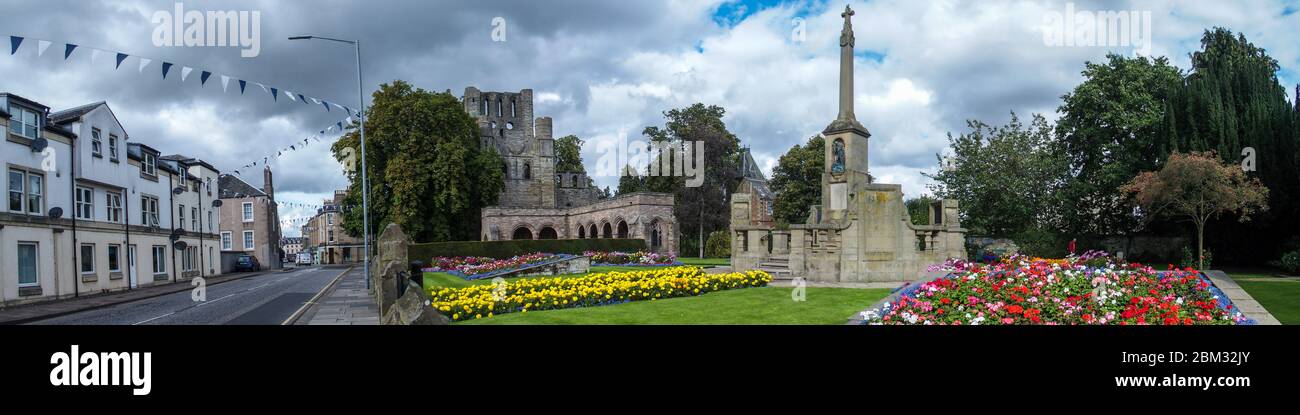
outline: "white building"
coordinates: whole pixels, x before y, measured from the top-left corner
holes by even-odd
[[[6,204],[0,212],[0,261],[4,278],[0,283],[0,305],[10,305],[134,288],[219,274],[219,267],[203,267],[206,247],[216,251],[216,233],[199,231],[214,226],[219,219],[202,184],[205,177],[215,181],[217,170],[202,161],[180,157],[163,159],[158,151],[142,143],[128,142],[129,136],[106,103],[100,102],[52,113],[41,104],[9,94],[0,94],[5,140],[0,158],[6,166]],[[180,204],[185,204],[185,220],[180,220]],[[44,143],[50,150],[34,151]]]

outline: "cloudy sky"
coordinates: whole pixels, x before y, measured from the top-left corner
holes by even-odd
[[[259,55],[243,58],[238,47],[171,47],[154,45],[156,12],[174,13],[175,1],[4,0],[0,34],[27,37],[17,55],[0,54],[0,89],[61,109],[105,99],[120,118],[133,141],[207,160],[228,172],[304,138],[343,118],[342,112],[270,96],[252,83],[241,97],[234,79],[242,79],[356,108],[357,99],[353,51],[345,45],[314,41],[286,41],[287,36],[306,34],[362,40],[366,92],[399,78],[425,89],[461,93],[467,85],[490,91],[535,90],[536,115],[554,117],[556,137],[574,133],[585,140],[584,155],[589,170],[595,169],[603,143],[638,138],[643,127],[662,124],[662,111],[699,102],[726,107],[726,122],[768,171],[782,153],[820,131],[836,116],[839,15],[846,2],[723,1],[388,1],[188,1],[184,10],[260,12]],[[870,161],[873,174],[882,182],[901,183],[908,196],[927,192],[921,172],[935,169],[935,154],[945,151],[947,133],[964,131],[967,118],[1003,124],[1012,110],[1025,117],[1039,112],[1054,120],[1059,97],[1079,82],[1084,61],[1100,59],[1109,51],[1132,55],[1140,48],[1121,46],[1061,46],[1045,39],[1065,24],[1051,25],[1070,10],[1063,2],[903,1],[852,1],[856,34],[855,113],[871,131]],[[1074,12],[1115,11],[1150,17],[1150,54],[1168,56],[1184,70],[1206,27],[1222,26],[1241,32],[1280,61],[1282,83],[1294,86],[1300,66],[1300,4],[1280,1],[1203,1],[1074,2]],[[347,183],[323,144],[271,158],[279,201],[316,203]],[[132,55],[117,70],[113,53],[93,57],[82,47],[64,61],[64,42]],[[282,220],[307,217],[310,208],[281,208]],[[492,39],[498,16],[505,24],[505,42]],[[161,79],[160,61],[176,64],[166,80]],[[201,87],[198,73],[205,70],[217,74]],[[597,177],[597,184],[615,186],[616,177]],[[137,56],[154,60],[141,74]],[[223,93],[218,75],[234,78]],[[184,82],[179,75],[183,66],[195,68]],[[53,42],[38,56],[38,39]],[[260,185],[260,174],[245,174],[251,184]]]

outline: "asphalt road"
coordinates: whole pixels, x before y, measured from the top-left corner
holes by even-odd
[[[172,325],[200,325],[221,324],[244,325],[279,325],[347,268],[335,267],[325,268],[314,266],[285,272],[274,272],[213,285],[206,287],[206,301],[198,302],[192,300],[190,290],[29,323],[45,325],[140,325],[149,324]]]

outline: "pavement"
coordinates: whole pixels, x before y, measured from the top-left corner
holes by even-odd
[[[380,325],[379,309],[368,289],[365,286],[364,272],[362,267],[355,267],[322,292],[321,296],[310,303],[308,309],[292,324],[299,325]]]
[[[1222,292],[1232,301],[1233,305],[1249,318],[1256,321],[1258,325],[1280,325],[1281,323],[1256,300],[1223,271],[1210,270],[1204,272]]]
[[[53,313],[41,319],[28,319],[27,324],[52,325],[123,325],[188,324],[279,325],[295,313],[345,271],[349,267],[307,267],[298,269],[233,276],[218,283],[213,281],[224,276],[207,279],[205,301],[194,301],[191,297],[193,288],[188,284],[170,284],[149,295],[138,293],[147,289],[141,289],[128,293],[129,297],[120,297],[115,301],[82,299],[67,301],[77,303],[62,306],[84,310],[59,314]],[[60,304],[49,304],[51,308]]]

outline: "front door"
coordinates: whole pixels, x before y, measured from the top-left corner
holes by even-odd
[[[132,289],[137,288],[138,282],[137,257],[137,247],[131,244],[128,248],[128,263],[129,287]]]

